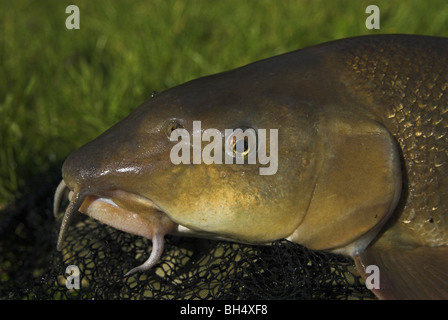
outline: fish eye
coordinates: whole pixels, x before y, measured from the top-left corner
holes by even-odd
[[[165,131],[168,138],[170,138],[173,131],[177,129],[181,129],[184,128],[180,123],[174,120],[170,120],[166,126],[166,127]]]
[[[228,155],[234,157],[241,156],[246,157],[252,152],[256,152],[257,146],[257,139],[255,130],[253,128],[245,127],[241,127],[233,130],[233,132],[227,139],[226,147]]]
[[[248,139],[249,138],[245,137],[242,139],[237,140],[237,138],[235,137],[233,137],[233,149],[232,147],[233,152],[233,156],[236,157],[237,154],[240,154],[246,157],[250,150],[249,145]]]

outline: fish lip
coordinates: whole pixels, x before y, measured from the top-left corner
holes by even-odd
[[[110,199],[129,196],[133,197],[133,201],[138,201],[147,206],[158,210],[166,214],[165,211],[161,209],[161,207],[152,200],[149,198],[141,195],[137,193],[129,192],[122,190],[117,188],[117,189],[106,190],[88,193],[87,196],[94,196],[94,197]]]
[[[113,228],[152,239],[155,234],[164,234],[174,232],[177,227],[177,223],[173,221],[163,208],[151,199],[136,193],[115,189],[102,190],[94,187],[68,186],[64,180],[62,180],[56,190],[54,198],[54,215],[57,216],[64,192],[68,189],[69,191],[68,197],[70,202],[65,211],[59,233],[57,248],[61,250],[64,241],[73,218],[79,212],[83,213],[100,222],[113,227]],[[117,212],[128,218],[127,222],[131,222],[130,217],[134,217],[136,221],[140,220],[145,222],[148,226],[146,231],[153,222],[152,231],[145,234],[133,232],[132,228],[121,227],[116,221],[114,214]],[[94,202],[99,203],[112,209],[117,209],[112,215],[107,215],[108,208],[95,212],[95,208],[89,211],[89,208]],[[149,219],[151,222],[145,221]]]
[[[55,218],[59,212],[60,207],[62,200],[63,193],[65,192],[65,188],[69,190],[68,199],[71,202],[73,198],[76,194],[81,194],[85,197],[90,196],[101,198],[112,198],[115,196],[122,194],[127,194],[131,195],[150,206],[166,214],[165,210],[161,206],[151,199],[145,196],[136,193],[124,191],[118,188],[102,190],[99,189],[95,190],[91,188],[76,187],[72,187],[68,186],[63,178],[56,189],[53,202],[53,211]]]
[[[123,277],[126,277],[134,273],[148,270],[158,263],[163,253],[164,247],[164,236],[177,230],[178,224],[171,219],[154,201],[140,195],[120,190],[105,190],[99,191],[92,188],[81,188],[77,185],[69,194],[70,202],[65,212],[61,226],[58,239],[57,246],[58,251],[62,251],[62,245],[67,233],[68,228],[75,214],[79,211],[102,223],[106,224],[116,229],[150,239],[153,245],[149,258],[142,264],[128,271]],[[54,213],[58,212],[61,197],[67,186],[63,179],[56,190],[54,201],[55,206]]]

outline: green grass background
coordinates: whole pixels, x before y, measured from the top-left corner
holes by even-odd
[[[230,69],[267,57],[330,40],[365,34],[394,33],[411,33],[448,36],[448,0],[367,1],[349,0],[280,1],[266,0],[198,0],[194,1],[158,0],[147,1],[139,0],[80,1],[50,0],[0,0],[0,207],[12,202],[21,191],[29,177],[41,175],[58,167],[71,151],[98,135],[150,97],[153,90],[160,91],[197,77]],[[367,30],[365,26],[365,8],[370,4],[377,4],[381,11],[381,30]],[[71,4],[79,5],[81,22],[79,30],[67,30],[65,8]]]

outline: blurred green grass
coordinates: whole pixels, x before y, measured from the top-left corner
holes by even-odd
[[[335,0],[294,1],[252,0],[237,1],[233,0],[210,1],[206,0],[177,1],[173,0],[115,0],[111,1],[19,0],[0,0],[0,207],[12,201],[30,177],[43,173],[59,165],[71,151],[95,137],[150,97],[153,90],[161,91],[197,77],[230,69],[267,57],[330,40],[358,35],[384,33],[412,33],[444,36],[448,35],[448,4],[447,0],[381,1]],[[365,8],[370,4],[377,4],[381,11],[381,30],[367,30],[365,26]],[[81,24],[80,30],[67,30],[65,7],[75,3],[80,9]]]

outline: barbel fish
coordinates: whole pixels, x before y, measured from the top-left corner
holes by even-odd
[[[147,270],[156,264],[162,254],[165,234],[179,234],[255,244],[269,244],[275,240],[284,238],[312,249],[336,252],[352,257],[361,275],[368,278],[367,266],[375,264],[380,272],[380,286],[372,289],[377,296],[385,299],[448,298],[448,134],[448,38],[410,35],[376,35],[337,40],[263,60],[229,71],[196,79],[157,94],[97,138],[72,153],[63,164],[62,181],[55,194],[55,215],[65,188],[70,188],[70,201],[63,218],[58,244],[61,250],[71,219],[79,211],[115,228],[151,239],[154,245],[148,260],[128,273]],[[210,146],[212,139],[203,135],[208,128],[214,128],[213,141],[223,139],[222,143],[213,144],[214,152],[245,157],[250,150],[263,148],[267,155],[278,152],[274,174],[259,174],[267,165],[261,162],[237,164],[210,162],[172,163],[172,150],[179,143],[172,133],[200,134],[200,141],[183,140],[182,151]],[[278,132],[278,139],[250,145],[226,140],[225,129],[252,129],[258,139],[261,132]],[[195,132],[194,121],[201,121],[200,132]]]

